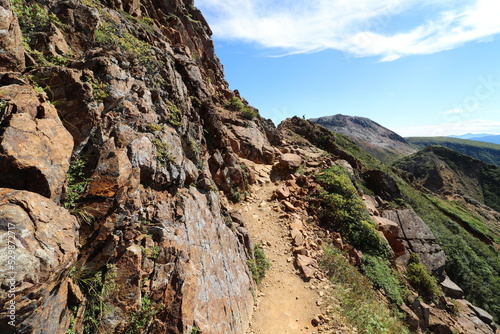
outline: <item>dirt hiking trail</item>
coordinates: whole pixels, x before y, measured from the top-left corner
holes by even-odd
[[[279,201],[272,198],[274,192],[280,184],[271,183],[269,176],[272,166],[264,165],[255,165],[258,181],[250,190],[250,194],[244,202],[236,204],[233,209],[241,214],[245,220],[251,237],[254,242],[262,244],[265,253],[271,263],[270,269],[258,288],[253,317],[248,334],[315,333],[342,333],[342,331],[334,330],[331,323],[320,325],[328,319],[323,306],[326,302],[324,298],[331,287],[326,279],[320,280],[313,278],[307,283],[301,278],[299,270],[294,265],[295,261],[290,233],[291,213],[284,212]]]

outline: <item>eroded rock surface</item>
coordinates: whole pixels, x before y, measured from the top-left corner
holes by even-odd
[[[43,100],[33,88],[28,85],[13,84],[0,87],[0,98],[3,102],[2,125],[2,134],[0,138],[0,164],[2,171],[0,175],[0,185],[4,187],[29,190],[59,201],[65,180],[73,147],[72,137],[62,124],[53,105]]]
[[[8,306],[14,300],[16,313],[15,321],[17,333],[63,333],[68,328],[72,311],[70,299],[74,298],[68,275],[78,257],[78,222],[67,210],[58,206],[49,199],[31,192],[2,188],[0,192],[0,249],[0,262],[3,273],[12,280],[2,280],[0,294],[0,304],[2,308],[0,315],[0,331],[11,334],[13,327],[9,325]],[[15,285],[15,292],[12,293],[11,283]]]

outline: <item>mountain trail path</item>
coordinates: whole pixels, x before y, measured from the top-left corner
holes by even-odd
[[[235,205],[233,209],[239,212],[245,220],[251,237],[255,243],[262,244],[265,253],[271,263],[270,269],[258,288],[252,321],[247,334],[322,333],[334,333],[313,326],[314,318],[324,313],[320,306],[324,303],[322,299],[329,284],[315,279],[305,282],[299,275],[299,270],[295,267],[289,228],[290,220],[289,215],[281,210],[279,201],[270,199],[278,186],[270,181],[269,177],[272,166],[264,165],[254,165],[260,184],[253,185],[246,200]]]

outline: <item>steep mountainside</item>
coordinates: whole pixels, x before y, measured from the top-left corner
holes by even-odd
[[[416,152],[415,148],[410,145],[402,137],[390,130],[367,118],[348,116],[338,114],[338,115],[323,117],[310,120],[313,122],[323,126],[329,130],[343,134],[350,138],[367,152],[383,162],[391,162],[409,154]]]
[[[219,190],[231,197],[241,197],[251,182],[238,159],[239,155],[260,163],[273,163],[277,152],[268,142],[279,140],[273,129],[228,88],[210,38],[211,31],[191,0],[146,1],[45,1],[1,0],[0,103],[1,136],[0,143],[0,210],[3,234],[0,254],[7,254],[7,237],[15,257],[13,278],[15,293],[7,293],[8,282],[2,281],[0,332],[5,333],[167,333],[245,333],[252,312],[254,283],[246,262],[254,256],[246,230],[230,228],[226,208],[221,204]],[[7,305],[15,305],[15,326],[9,323]],[[2,257],[2,268],[7,268],[7,257]]]
[[[420,149],[433,145],[439,145],[483,161],[487,163],[494,164],[500,167],[500,145],[496,144],[473,140],[445,137],[409,137],[405,138],[409,143]]]
[[[285,139],[298,147],[313,144],[332,154],[333,158],[351,174],[350,181],[334,166],[335,174],[327,170],[319,174],[319,180],[327,192],[320,192],[319,200],[308,195],[309,213],[319,217],[322,225],[340,231],[344,239],[370,256],[379,247],[376,241],[360,222],[370,220],[357,207],[356,195],[348,185],[351,181],[362,195],[370,217],[384,236],[394,252],[393,260],[400,265],[408,265],[409,252],[418,253],[427,268],[442,276],[447,275],[462,288],[466,298],[498,317],[500,316],[500,297],[496,292],[500,287],[500,214],[476,201],[465,202],[459,197],[445,197],[425,191],[409,177],[407,172],[385,166],[362,150],[346,137],[296,117],[278,125]],[[481,329],[473,325],[465,330],[438,322],[446,317],[430,310],[433,320],[420,322],[420,328],[436,332],[481,333]],[[389,283],[390,278],[381,283],[373,273],[372,282],[393,298],[397,298],[397,289]],[[445,280],[441,284],[446,294],[455,298],[462,294]],[[382,277],[390,277],[389,272],[378,266],[376,270]],[[410,307],[419,318],[422,314],[414,302]],[[344,281],[345,272],[340,273],[340,281]],[[464,324],[471,320],[459,319],[459,323]],[[445,258],[440,255],[444,250]],[[406,271],[407,278],[412,276]],[[407,183],[404,178],[414,183]]]
[[[395,163],[395,166],[412,174],[421,185],[433,192],[445,195],[452,195],[456,194],[482,203],[495,209],[500,212],[500,167],[486,163],[441,146],[430,146],[415,154],[405,158]]]
[[[0,0],[0,255],[0,333],[113,334],[171,333],[176,334],[328,333],[405,334],[413,332],[494,334],[500,315],[500,279],[499,214],[476,201],[466,203],[425,191],[409,173],[386,165],[368,154],[379,152],[385,160],[410,153],[402,138],[366,119],[354,118],[347,122],[378,145],[368,146],[368,153],[346,136],[297,117],[286,120],[277,128],[228,86],[210,38],[211,30],[192,0]],[[482,180],[482,197],[490,189]],[[496,177],[493,169],[480,170]]]

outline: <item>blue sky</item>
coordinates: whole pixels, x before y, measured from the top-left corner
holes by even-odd
[[[277,124],[284,119],[295,115],[310,118],[339,114],[367,117],[404,136],[462,135],[469,132],[500,134],[500,1],[496,0],[356,0],[195,0],[195,4],[202,12],[212,28],[216,52],[224,66],[226,78],[232,89],[237,89],[265,118],[270,118]]]

